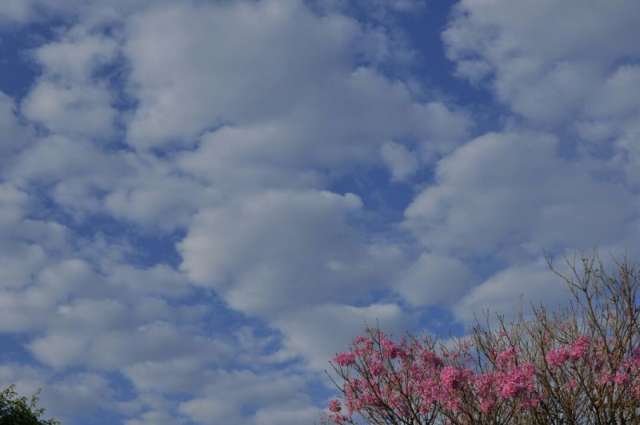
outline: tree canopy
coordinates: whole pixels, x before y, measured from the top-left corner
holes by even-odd
[[[543,306],[534,306],[529,316],[521,314],[514,320],[507,321],[501,317],[476,323],[468,335],[453,341],[439,342],[428,336],[418,338],[411,335],[396,341],[375,327],[354,340],[349,350],[338,354],[331,363],[337,378],[335,382],[342,396],[329,402],[327,420],[335,424],[412,425],[617,425],[640,424],[640,272],[627,262],[618,263],[610,273],[596,257],[567,263],[568,274],[555,272],[564,279],[572,299],[565,309],[551,311]]]
[[[22,396],[17,393],[14,385],[11,385],[0,392],[0,425],[60,425],[59,421],[52,419],[41,419],[44,413],[44,409],[38,406],[38,395],[35,394],[30,397]]]

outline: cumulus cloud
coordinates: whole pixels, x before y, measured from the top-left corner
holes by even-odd
[[[489,250],[493,253],[507,257],[518,254],[539,255],[545,250],[555,250],[569,247],[586,249],[605,244],[623,237],[629,224],[637,215],[628,200],[631,195],[614,182],[597,176],[597,163],[594,169],[588,160],[562,158],[558,152],[558,140],[551,135],[517,132],[484,135],[468,143],[440,162],[437,168],[437,183],[429,187],[417,196],[405,212],[405,226],[413,231],[426,247],[443,252],[454,252],[462,255],[473,256]]]
[[[0,92],[0,129],[2,133],[0,145],[0,165],[3,165],[11,159],[29,144],[30,140],[30,135],[28,129],[20,123],[15,102],[12,98],[5,94]]]
[[[393,181],[402,181],[408,178],[415,173],[418,167],[418,161],[414,155],[402,145],[394,142],[388,142],[381,146],[381,155],[384,162],[390,170]]]
[[[310,409],[309,400],[304,391],[306,380],[301,376],[289,374],[272,374],[268,373],[261,375],[248,371],[218,372],[203,390],[203,396],[184,402],[179,405],[180,412],[186,415],[198,423],[205,424],[215,424],[222,420],[241,424],[272,423],[274,413],[272,409],[259,406],[279,406],[281,414],[289,420],[302,420],[308,417]],[[218,391],[220,387],[226,388],[224,392]],[[247,415],[242,412],[252,412]]]
[[[50,82],[42,82],[33,90],[23,104],[24,111],[27,117],[46,126],[50,130],[58,133],[75,135],[83,137],[107,137],[111,135],[116,112],[110,105],[111,98],[107,89],[98,87],[64,87]]]
[[[115,396],[114,391],[108,379],[98,374],[90,373],[79,373],[57,382],[48,389],[46,396],[42,401],[56,408],[47,413],[54,415],[59,414],[69,417],[92,414],[99,409],[109,409],[114,407],[114,402]]]
[[[117,51],[117,41],[105,37],[86,34],[82,28],[75,27],[68,31],[62,39],[42,46],[33,52],[33,56],[42,69],[42,75],[37,83],[22,102],[23,111],[26,117],[44,126],[54,133],[72,136],[107,140],[114,135],[117,112],[113,104],[113,96],[106,81],[95,78],[95,73],[115,59]]]
[[[20,383],[19,390],[28,393],[43,386],[42,403],[61,418],[72,418],[104,408],[121,410],[111,398],[111,385],[97,374],[69,375],[70,370],[116,371],[143,362],[176,362],[192,359],[200,367],[228,359],[230,355],[228,343],[207,334],[196,325],[209,310],[192,302],[181,304],[192,292],[184,276],[167,265],[157,264],[146,268],[128,264],[121,255],[114,255],[121,248],[117,246],[101,247],[99,241],[86,243],[73,236],[72,230],[54,222],[30,217],[39,203],[33,195],[7,183],[0,186],[0,220],[3,230],[2,251],[10,254],[3,258],[3,278],[0,293],[2,332],[6,334],[22,334],[26,336],[24,347],[43,368],[33,371],[12,366],[18,373],[7,377],[5,381]],[[83,250],[75,251],[75,244],[83,244]],[[109,255],[100,254],[104,249]]]
[[[547,72],[554,72],[553,62],[558,62],[559,66],[582,64],[587,68],[582,71],[604,71],[622,56],[634,56],[638,54],[638,46],[631,41],[629,34],[637,31],[633,17],[638,11],[638,5],[625,2],[612,2],[608,3],[571,1],[559,5],[551,1],[531,2],[523,1],[484,1],[464,0],[456,8],[456,14],[443,35],[450,57],[458,63],[460,75],[473,78],[465,69],[486,69],[494,77],[497,89],[504,87],[505,100],[511,99],[517,112],[518,108],[518,87],[509,83],[512,77],[532,77],[532,82],[544,83],[542,79]],[[538,87],[524,85],[519,88],[523,95],[534,92]],[[561,99],[558,93],[556,99]]]
[[[474,286],[475,280],[473,273],[464,262],[456,258],[424,253],[407,270],[402,276],[399,283],[394,288],[412,305],[433,305],[448,306],[454,304]]]
[[[214,203],[220,198],[221,189],[201,184],[196,178],[185,174],[175,162],[153,156],[137,155],[129,152],[104,150],[82,138],[54,135],[41,138],[31,144],[18,155],[6,170],[7,176],[22,185],[39,184],[49,187],[48,194],[55,202],[80,219],[97,214],[107,214],[117,219],[137,224],[147,231],[170,232],[187,224],[199,206]]]
[[[460,75],[482,85],[488,85],[499,100],[534,126],[565,130],[585,145],[581,148],[600,157],[612,157],[616,166],[637,184],[639,159],[636,140],[638,133],[638,101],[629,97],[630,92],[624,88],[634,84],[637,65],[640,61],[640,48],[632,41],[639,35],[635,17],[640,11],[638,3],[628,2],[567,1],[560,5],[551,1],[477,1],[469,0],[458,3],[454,17],[443,36],[449,57],[455,62]]]
[[[33,51],[32,55],[50,79],[69,83],[89,80],[96,71],[112,62],[117,54],[118,44],[115,39],[99,34],[88,33],[86,29],[81,26],[76,26],[68,30],[59,40],[44,44]]]
[[[114,408],[114,390],[107,378],[99,374],[81,372],[68,375],[59,380],[49,371],[40,367],[25,366],[18,363],[4,363],[0,368],[0,385],[4,388],[9,385],[14,384],[17,392],[22,395],[30,395],[40,392],[40,405],[47,406],[46,415],[71,421],[78,415],[83,415],[96,412],[97,409],[103,409]]]
[[[228,204],[222,207],[206,210],[199,214],[186,237],[179,245],[183,260],[182,267],[196,282],[216,288],[233,308],[249,313],[268,317],[286,309],[297,309],[334,299],[355,300],[365,292],[383,283],[402,262],[402,253],[397,247],[369,243],[350,223],[350,216],[358,213],[362,206],[360,199],[352,194],[340,195],[323,191],[266,191]]]
[[[0,366],[0,384],[4,387],[13,384],[21,394],[32,394],[36,392],[48,378],[46,371],[36,367],[31,366],[27,366],[23,364],[6,362]]]
[[[320,74],[344,60],[350,37],[358,29],[353,23],[339,17],[323,20],[315,19],[300,3],[267,1],[255,4],[239,2],[197,7],[182,5],[153,9],[138,17],[129,25],[126,51],[132,62],[132,90],[141,103],[130,126],[130,139],[143,146],[185,139],[181,143],[193,143],[193,138],[205,129],[229,122],[243,121],[249,119],[264,119],[282,113],[302,91],[309,90],[303,83],[307,76],[306,70]],[[304,40],[292,40],[287,36],[293,33],[304,34]],[[165,55],[166,48],[175,51],[175,55]],[[259,75],[250,71],[261,68]],[[305,32],[299,33],[297,29],[305,27]],[[214,43],[224,43],[216,47]]]
[[[114,21],[143,9],[151,4],[158,5],[162,0],[36,0],[6,0],[0,6],[0,17],[3,23],[14,25],[21,25],[33,23],[48,23],[52,20],[69,18],[90,24],[100,24]]]
[[[226,155],[255,158],[268,146],[264,162],[269,164],[274,156],[280,164],[322,165],[374,159],[378,146],[394,136],[406,136],[433,146],[437,150],[459,142],[469,124],[467,116],[435,100],[430,103],[415,102],[405,83],[388,79],[371,67],[359,67],[353,62],[359,51],[358,42],[370,36],[357,21],[334,13],[320,17],[298,2],[265,1],[257,3],[240,2],[194,7],[183,5],[151,10],[137,17],[129,26],[125,51],[132,63],[131,92],[141,103],[130,123],[128,137],[133,145],[141,148],[171,144],[192,146],[203,132],[223,126],[239,128],[236,132],[246,132],[249,140],[238,145],[226,145],[215,149]],[[169,48],[176,53],[170,56],[163,54]],[[457,125],[450,126],[440,120],[445,119]],[[234,136],[229,129],[225,138]]]
[[[408,324],[412,321],[394,304],[373,304],[360,307],[352,306],[371,302],[370,291],[387,289],[406,261],[401,247],[367,240],[350,222],[361,213],[362,202],[352,194],[342,195],[319,191],[267,191],[221,207],[204,211],[196,219],[187,236],[179,245],[183,259],[182,267],[195,282],[215,288],[232,308],[251,315],[267,319],[284,334],[284,350],[308,361],[314,367],[324,369],[328,357],[367,324],[372,325],[379,319],[382,323]],[[338,327],[343,330],[340,336],[335,333]]]
[[[255,425],[293,425],[315,421],[316,422],[323,410],[316,407],[305,406],[299,407],[285,407],[275,406],[277,407],[272,407],[261,409],[255,414]]]
[[[486,310],[514,314],[517,304],[542,303],[549,305],[565,299],[566,290],[541,259],[545,254],[564,255],[574,250],[587,251],[598,247],[617,252],[635,252],[638,216],[633,188],[611,178],[606,163],[586,155],[569,156],[563,153],[558,138],[549,134],[520,130],[486,134],[471,141],[440,161],[437,166],[435,182],[420,192],[406,209],[403,226],[413,234],[426,251],[409,269],[397,286],[398,292],[410,302],[430,304],[441,303],[451,306],[456,317],[462,322],[469,322],[479,312]]]
[[[60,292],[53,281],[41,286],[32,286],[41,274],[46,277],[46,270],[56,265],[70,249],[68,230],[57,223],[28,217],[32,201],[29,195],[12,184],[1,184],[0,189],[0,227],[3,237],[0,243],[2,250],[0,261],[3,266],[2,279],[0,286],[0,298],[3,332],[17,332],[30,330],[45,322],[56,301],[55,294]]]
[[[380,303],[363,306],[355,306],[333,303],[327,303],[308,309],[300,311],[290,311],[279,316],[275,321],[276,326],[285,334],[284,347],[287,351],[303,356],[311,367],[320,370],[327,370],[328,362],[337,353],[345,350],[351,342],[354,336],[362,333],[366,327],[379,326],[387,332],[396,336],[400,336],[415,326],[416,318],[404,311],[396,304],[389,303],[385,304]]]
[[[122,415],[126,425],[221,423],[260,425],[312,422],[321,411],[308,392],[329,359],[367,325],[379,325],[396,336],[426,324],[418,319],[432,306],[444,307],[462,324],[487,307],[509,313],[518,299],[551,304],[561,297],[561,287],[539,259],[544,250],[557,254],[600,246],[613,252],[637,252],[640,108],[634,89],[640,80],[634,4],[463,0],[456,5],[442,40],[459,76],[490,92],[503,106],[490,126],[454,102],[446,86],[429,90],[429,76],[413,75],[418,53],[399,24],[430,10],[423,1],[261,0],[160,2],[147,0],[10,0],[0,3],[2,25],[61,24],[32,42],[40,45],[25,54],[40,71],[21,100],[0,94],[0,332],[21,338],[25,364],[0,365],[0,383],[17,382],[25,392],[44,385],[43,401],[67,419],[72,412],[95,412],[105,407]],[[428,69],[438,58],[424,58]],[[386,169],[390,178],[377,178]]]
[[[471,290],[455,304],[453,311],[457,318],[463,321],[469,322],[477,319],[483,320],[483,313],[488,312],[492,315],[498,313],[510,318],[533,305],[541,304],[551,307],[562,305],[568,298],[568,293],[564,284],[557,276],[553,275],[544,261],[538,261],[526,264],[516,265],[502,270]]]
[[[638,5],[624,2],[603,3],[570,1],[559,4],[549,1],[467,1],[457,4],[443,37],[448,57],[454,61],[458,75],[481,87],[487,87],[527,131],[516,129],[500,134],[490,134],[476,138],[438,164],[436,183],[422,192],[406,210],[406,224],[428,249],[466,258],[488,253],[497,268],[495,275],[466,295],[454,309],[458,317],[468,321],[473,310],[489,306],[503,309],[520,294],[527,300],[551,302],[551,298],[540,299],[539,294],[558,294],[553,277],[545,275],[537,258],[545,251],[559,253],[565,250],[610,247],[617,252],[635,250],[637,244],[628,236],[637,232],[636,200],[638,152],[635,141],[638,131],[638,101],[628,95],[635,80],[640,51],[630,35],[639,33],[633,18],[639,12]],[[567,146],[575,146],[573,158]],[[547,135],[530,133],[532,128]]]

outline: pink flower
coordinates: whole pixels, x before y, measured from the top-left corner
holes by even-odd
[[[347,423],[347,422],[349,418],[347,416],[336,414],[334,414],[330,416],[330,419],[335,423],[340,425],[343,424]]]
[[[496,403],[495,387],[497,376],[495,373],[485,373],[483,374],[476,375],[475,382],[476,393],[480,403],[480,410],[484,413],[488,413],[492,410]]]
[[[463,369],[451,366],[447,366],[442,369],[440,376],[444,387],[448,390],[452,390],[459,389],[464,383],[466,381],[467,375]]]
[[[565,384],[565,388],[569,390],[573,390],[577,388],[578,384],[576,380],[575,379],[571,379]]]
[[[430,367],[440,367],[444,364],[443,363],[442,359],[435,353],[431,351],[426,351],[426,350],[421,353],[421,358],[424,365]]]
[[[369,339],[363,336],[357,336],[354,340],[354,344],[357,345],[359,345],[367,342],[368,340]]]
[[[510,365],[514,360],[515,362],[516,355],[517,353],[515,348],[512,347],[499,353],[496,359],[497,363],[499,367],[504,367]]]
[[[613,375],[606,372],[602,372],[604,373],[601,373],[598,379],[598,382],[603,385],[605,385],[608,383],[613,382],[614,378],[614,376]]]
[[[372,375],[378,377],[376,376],[380,376],[383,373],[385,369],[383,363],[379,361],[374,361],[370,366],[370,370]]]
[[[496,403],[497,402],[493,399],[485,399],[480,402],[480,410],[484,413],[488,413],[492,410]]]
[[[496,375],[492,373],[484,373],[486,374],[477,375],[475,380],[475,384],[479,397],[489,397],[494,386],[496,379]]]
[[[356,357],[355,357],[354,353],[348,352],[344,352],[335,356],[334,360],[338,365],[343,367],[353,365],[355,362]]]
[[[546,356],[546,359],[549,364],[554,367],[558,367],[564,364],[570,357],[569,351],[565,348],[558,348],[549,351]]]
[[[570,346],[569,351],[569,356],[571,360],[575,361],[583,357],[587,351],[589,347],[590,343],[590,338],[586,336],[581,336]]]
[[[387,357],[393,359],[401,355],[402,350],[392,341],[388,339],[383,339],[381,342],[381,346],[383,350],[383,354]]]
[[[341,404],[339,400],[334,399],[330,401],[329,406],[329,410],[334,413],[336,413],[340,412],[342,408]]]
[[[629,381],[629,375],[626,373],[621,372],[617,372],[614,377],[613,380],[616,384],[621,385],[623,385]]]
[[[531,364],[525,364],[518,368],[514,369],[502,377],[502,385],[500,391],[500,395],[504,398],[515,398],[528,393],[532,392],[534,388],[533,381],[535,370],[534,366]]]

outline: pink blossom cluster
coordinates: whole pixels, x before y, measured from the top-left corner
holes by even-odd
[[[575,340],[572,344],[554,349],[553,349],[548,352],[546,357],[547,361],[551,366],[556,367],[562,366],[565,362],[570,361],[574,362],[583,358],[589,349],[590,343],[590,338],[586,336],[581,336]]]
[[[614,385],[620,388],[629,390],[636,398],[640,399],[640,347],[633,350],[630,356],[622,361],[618,367],[614,370],[604,367],[599,376],[598,382],[603,385]]]
[[[335,362],[340,366],[349,366],[355,363],[355,361],[356,357],[354,353],[349,352],[345,352],[337,355],[334,359]]]
[[[565,365],[574,363],[582,360],[591,372],[592,370],[597,381],[601,385],[615,385],[620,388],[631,390],[636,397],[640,398],[640,348],[634,349],[628,357],[620,362],[612,369],[610,364],[606,360],[606,350],[603,346],[593,347],[591,339],[585,336],[580,336],[573,343],[550,350],[547,354],[546,359],[549,365],[553,368],[560,368]],[[577,385],[574,379],[567,383],[567,388],[575,388]]]
[[[370,337],[360,336],[354,340],[350,351],[336,355],[332,363],[343,380],[341,389],[345,400],[332,400],[329,405],[330,419],[337,424],[355,423],[351,418],[357,414],[364,416],[376,413],[390,416],[389,424],[400,418],[415,415],[443,415],[446,423],[470,423],[455,420],[463,415],[473,418],[493,414],[500,409],[524,412],[534,409],[544,401],[544,393],[537,379],[545,368],[524,359],[515,346],[503,346],[502,350],[496,350],[481,364],[470,362],[474,346],[462,346],[456,350],[436,350],[433,344],[414,339],[403,339],[398,344],[377,330]],[[602,352],[595,349],[589,337],[580,335],[571,343],[562,345],[548,351],[545,358],[552,370],[582,366],[596,368],[595,364],[603,365]],[[640,348],[614,371],[602,369],[599,373],[601,383],[628,387],[640,400]],[[568,371],[569,380],[558,386],[558,391],[575,391],[578,384]]]
[[[440,356],[430,347],[415,340],[397,344],[380,333],[376,342],[369,338],[358,337],[354,342],[352,351],[338,354],[333,360],[335,365],[342,370],[351,369],[357,373],[344,373],[343,393],[345,397],[346,413],[337,399],[330,402],[330,412],[335,423],[343,423],[355,413],[385,405],[401,413],[416,408],[420,414],[425,414],[437,408],[455,416],[460,413],[462,404],[472,395],[478,402],[478,409],[486,414],[501,400],[519,400],[522,409],[537,405],[539,397],[535,391],[535,377],[534,368],[530,363],[518,364],[516,351],[512,347],[497,355],[497,369],[489,373],[478,373],[459,361],[466,356],[463,352],[444,353]],[[419,400],[418,406],[410,406],[417,396]]]

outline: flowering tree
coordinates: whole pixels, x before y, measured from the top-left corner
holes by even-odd
[[[506,424],[573,425],[640,424],[640,342],[638,289],[640,282],[637,270],[626,262],[617,264],[615,274],[608,274],[597,257],[582,258],[577,267],[574,262],[567,262],[571,273],[567,275],[557,273],[565,282],[573,300],[563,311],[551,312],[540,306],[532,309],[532,318],[527,319],[522,315],[508,324],[501,316],[494,324],[477,322],[469,336],[448,344],[438,343],[432,338],[407,337],[394,341],[378,329],[368,329],[365,335],[357,337],[348,351],[338,354],[331,363],[337,378],[336,384],[342,396],[330,402],[328,420],[335,424],[460,425],[483,424],[501,425]]]

